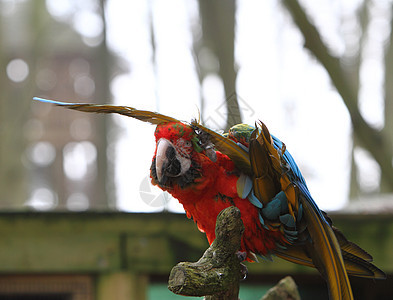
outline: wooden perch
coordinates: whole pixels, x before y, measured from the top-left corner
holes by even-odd
[[[244,226],[240,215],[240,211],[235,207],[229,207],[220,212],[217,218],[216,225],[216,239],[205,252],[198,262],[193,263],[187,262],[182,262],[178,264],[171,270],[168,287],[173,293],[186,296],[206,296],[206,300],[216,300],[221,299],[234,300],[238,300],[239,286],[239,281],[245,277],[246,267],[239,262],[245,259],[245,257],[240,257],[238,250],[240,249],[241,238],[244,231]]]

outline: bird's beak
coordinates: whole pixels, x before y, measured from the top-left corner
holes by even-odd
[[[163,174],[163,166],[167,164],[168,160],[166,153],[169,147],[172,147],[172,144],[167,140],[162,138],[158,141],[157,145],[156,158],[156,172],[158,181],[161,182]]]
[[[155,163],[156,171],[158,182],[162,182],[164,175],[170,177],[177,177],[183,175],[187,171],[188,171],[191,165],[191,159],[183,157],[178,153],[172,143],[165,138],[161,138],[157,143],[156,159]]]

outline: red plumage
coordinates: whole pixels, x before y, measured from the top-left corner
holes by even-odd
[[[218,214],[224,209],[233,205],[239,208],[245,228],[242,240],[242,245],[240,251],[244,251],[256,253],[263,255],[269,254],[272,250],[276,248],[276,243],[285,243],[285,239],[281,231],[273,231],[264,229],[260,223],[257,208],[247,199],[241,199],[238,195],[236,187],[237,180],[239,179],[240,173],[236,168],[234,162],[227,156],[216,150],[216,161],[212,161],[202,152],[192,151],[190,159],[198,166],[199,177],[195,179],[193,183],[186,187],[181,187],[175,182],[170,186],[166,186],[159,183],[152,174],[152,180],[153,184],[159,185],[162,189],[167,191],[183,205],[188,217],[193,219],[201,231],[205,233],[210,244],[215,240],[215,224]],[[155,134],[156,142],[163,138],[167,139],[175,146],[179,138],[186,139],[191,141],[195,134],[191,127],[180,123],[175,124],[158,125]],[[153,160],[157,154],[157,148]]]

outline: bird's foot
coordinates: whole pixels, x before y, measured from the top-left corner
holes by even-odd
[[[245,251],[238,251],[237,253],[236,251],[236,255],[241,263],[242,262],[245,260],[246,260],[247,256],[247,252]]]
[[[240,266],[240,280],[242,280],[242,281],[246,279],[248,274],[248,270],[246,266],[247,265],[245,265],[241,263]],[[242,262],[246,260],[247,256],[247,252],[243,251],[238,251],[236,254],[240,262]]]

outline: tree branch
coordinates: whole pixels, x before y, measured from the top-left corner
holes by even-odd
[[[230,207],[225,209],[218,215],[216,225],[216,239],[205,252],[198,262],[194,263],[186,262],[181,262],[173,268],[170,274],[168,287],[173,293],[186,296],[207,296],[205,300],[217,300],[221,299],[232,300],[238,300],[239,282],[244,276],[246,267],[239,262],[246,257],[239,257],[238,251],[240,247],[241,239],[244,229],[239,210],[235,207]]]
[[[353,126],[353,131],[359,141],[373,156],[380,166],[383,180],[389,183],[393,182],[392,151],[391,145],[384,140],[381,133],[368,125],[360,113],[358,106],[357,90],[351,84],[346,74],[342,68],[339,58],[332,56],[327,47],[322,40],[318,31],[314,25],[309,21],[303,9],[297,0],[283,0],[284,4],[290,13],[295,23],[301,32],[305,41],[304,45],[324,67],[328,73],[333,84],[342,98],[349,112]]]

